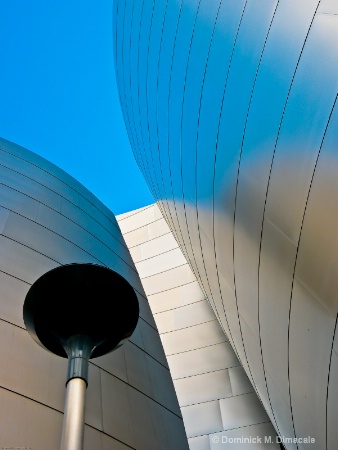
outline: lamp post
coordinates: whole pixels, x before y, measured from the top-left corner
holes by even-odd
[[[27,293],[23,309],[24,320],[28,333],[39,345],[59,356],[68,358],[68,365],[66,385],[66,396],[61,444],[61,450],[81,450],[83,446],[83,439],[86,389],[88,384],[88,363],[89,359],[101,356],[114,350],[120,346],[130,337],[137,325],[139,309],[136,293],[129,283],[120,275],[107,267],[93,264],[70,264],[55,268],[41,276],[31,287]]]

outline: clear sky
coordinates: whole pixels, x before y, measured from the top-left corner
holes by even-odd
[[[82,183],[117,214],[150,204],[153,200],[134,160],[123,121],[116,88],[113,54],[112,17],[112,0],[0,0],[0,136],[25,147],[45,157],[65,170]]]

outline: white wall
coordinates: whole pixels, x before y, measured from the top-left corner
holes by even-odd
[[[116,217],[141,278],[163,345],[178,398],[191,450],[203,450],[227,448],[231,447],[219,444],[235,437],[252,438],[260,436],[264,443],[264,436],[271,436],[274,441],[276,433],[270,421],[217,319],[160,212],[156,204]],[[280,449],[279,444],[247,445],[243,441],[237,449],[258,449],[263,448]]]

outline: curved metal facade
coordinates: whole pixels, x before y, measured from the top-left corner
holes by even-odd
[[[288,438],[298,438],[298,443],[285,442],[287,449],[314,448],[300,440],[308,436],[315,438],[315,448],[335,449],[338,438],[336,419],[338,412],[338,349],[336,332],[338,273],[338,242],[337,238],[338,198],[337,158],[338,152],[338,9],[337,2],[330,0],[214,0],[151,0],[137,1],[115,0],[114,8],[116,73],[126,125],[137,162],[172,231],[191,266],[279,434]]]
[[[122,347],[107,355],[90,360],[85,425],[85,450],[102,449],[100,450],[134,448],[148,450],[187,448],[187,442],[179,407],[158,332],[132,259],[113,214],[83,186],[63,171],[39,156],[10,142],[0,139],[0,338],[0,397],[2,406],[0,416],[0,445],[4,448],[31,448],[37,450],[55,450],[60,445],[67,365],[67,360],[56,356],[36,345],[25,330],[22,314],[24,299],[32,283],[45,273],[58,266],[73,263],[95,263],[111,268],[126,278],[137,292],[140,308],[140,318],[133,336]],[[124,298],[115,297],[117,302]]]

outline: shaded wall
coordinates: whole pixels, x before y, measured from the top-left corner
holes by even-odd
[[[0,425],[0,446],[30,448],[37,450],[56,450],[60,444],[64,402],[67,360],[56,356],[38,346],[29,336],[24,328],[22,308],[26,293],[33,282],[50,269],[68,263],[95,263],[108,266],[124,276],[136,289],[140,306],[140,316],[137,328],[128,342],[113,353],[90,361],[85,425],[85,450],[109,450],[134,448],[148,450],[187,448],[187,442],[177,400],[158,333],[134,265],[113,214],[87,190],[66,173],[42,158],[5,140],[0,140],[0,355],[0,396],[1,400]],[[112,288],[112,301],[124,301],[116,295]]]

